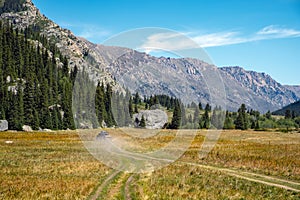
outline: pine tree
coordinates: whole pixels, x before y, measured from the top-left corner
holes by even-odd
[[[203,108],[201,102],[199,102],[198,106],[199,110],[203,110]]]
[[[239,129],[244,130],[248,129],[248,121],[246,112],[246,108],[245,104],[242,104],[238,111],[238,115],[236,120],[235,121],[235,125],[236,129]]]
[[[210,127],[210,120],[209,113],[209,109],[205,109],[205,112],[202,118],[202,121],[203,125],[201,127],[205,129],[209,129]]]
[[[133,116],[133,106],[132,108],[133,102],[132,98],[130,95],[129,104],[129,112],[131,119]]]
[[[291,119],[292,117],[291,110],[287,109],[285,112],[285,119]]]
[[[267,119],[271,119],[272,116],[270,110],[265,114],[265,116]]]
[[[138,113],[139,111],[138,112],[138,108],[137,104],[135,104],[134,111],[134,113]]]
[[[225,119],[224,124],[224,125],[223,129],[234,129],[234,125],[233,120],[230,115],[228,111],[226,111]]]
[[[139,125],[141,128],[145,128],[146,126],[146,121],[143,115],[142,116],[141,120],[139,124]]]
[[[181,113],[180,103],[179,100],[176,100],[175,106],[172,119],[170,126],[171,129],[179,129],[181,126],[181,122],[182,118]]]
[[[100,82],[99,82],[96,89],[95,98],[95,108],[98,121],[100,125],[101,125],[103,121],[107,118],[107,115],[105,105],[105,91],[102,83],[100,86]]]

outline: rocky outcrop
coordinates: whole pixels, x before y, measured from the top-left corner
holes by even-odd
[[[140,122],[143,116],[146,122],[146,129],[159,129],[163,128],[166,123],[168,122],[168,118],[167,114],[163,111],[158,109],[154,110],[143,110],[138,113],[133,115],[133,119],[136,120],[137,118]],[[138,126],[138,124],[134,124],[137,126]]]
[[[8,129],[8,121],[6,120],[0,120],[0,132],[3,131],[9,130]]]

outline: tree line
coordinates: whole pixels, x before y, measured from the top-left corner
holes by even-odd
[[[132,116],[140,110],[163,108],[172,114],[172,119],[164,127],[174,129],[184,128],[191,129],[206,129],[210,128],[223,129],[250,129],[260,130],[277,128],[287,130],[300,127],[300,119],[292,111],[286,111],[285,117],[278,118],[274,117],[268,112],[262,115],[257,111],[247,109],[244,104],[235,112],[224,111],[221,107],[213,107],[207,103],[204,107],[201,103],[185,105],[179,99],[165,95],[154,95],[141,98],[138,93],[131,94],[128,89],[124,92],[113,91],[113,83],[99,83],[95,85],[86,72],[77,68],[69,69],[68,59],[62,55],[55,45],[50,43],[46,38],[39,34],[37,27],[31,26],[22,30],[14,29],[12,25],[7,22],[0,22],[0,118],[8,120],[10,130],[22,130],[22,125],[30,125],[34,130],[45,129],[61,130],[66,129],[74,129],[80,126],[79,122],[86,120],[91,122],[93,127],[132,126],[135,121]],[[81,94],[75,94],[75,98],[82,99],[74,106],[83,112],[78,113],[72,113],[72,92],[80,87]],[[138,124],[143,128],[146,122],[144,118]],[[76,76],[78,80],[75,82]]]
[[[242,130],[253,129],[259,131],[261,130],[276,129],[286,132],[300,127],[300,116],[296,116],[295,112],[288,110],[286,111],[285,116],[272,116],[270,111],[264,114],[261,113],[252,109],[248,109],[245,104],[242,104],[236,112],[222,110],[221,106],[216,106],[213,108],[208,102],[204,107],[201,102],[197,104],[193,102],[191,104],[185,105],[178,99],[164,95],[156,95],[148,97],[144,97],[143,101],[137,92],[133,98],[134,107],[139,107],[143,109],[154,109],[162,106],[168,112],[172,112],[172,117],[171,122],[165,125],[166,128],[175,129],[207,129],[211,128],[216,129],[238,129]]]

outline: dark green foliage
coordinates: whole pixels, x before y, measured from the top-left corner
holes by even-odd
[[[139,125],[141,128],[145,128],[146,126],[146,121],[143,115],[142,116],[140,123],[139,121]]]
[[[199,128],[200,116],[200,111],[198,107],[197,106],[193,109],[195,109],[193,120],[194,126],[194,128],[197,128],[195,129]]]
[[[68,62],[59,52],[54,45],[49,44],[47,40],[29,28],[26,28],[24,31],[14,30],[11,25],[0,22],[0,113],[0,117],[8,120],[10,129],[21,130],[23,125],[30,125],[35,131],[40,128],[55,129],[75,129],[72,111],[72,81],[68,71]],[[58,67],[55,56],[51,60],[47,50],[42,50],[39,46],[37,47],[27,39],[36,40],[42,43],[44,47],[50,49],[58,57],[63,58],[64,68],[62,69]],[[14,6],[17,1],[6,1],[6,3],[12,3],[11,6]],[[51,110],[53,105],[61,105],[59,109],[55,106],[55,111]],[[62,111],[64,114],[63,119],[58,113]]]
[[[235,121],[235,127],[236,129],[247,130],[248,128],[248,121],[246,112],[246,108],[245,104],[242,104],[238,111],[238,115]]]
[[[138,104],[133,104],[135,105],[134,108],[134,113],[138,113]]]
[[[209,129],[210,127],[210,120],[209,113],[209,109],[205,109],[205,112],[202,117],[201,124],[201,128],[205,129]]]
[[[132,125],[133,107],[132,109],[133,100],[129,91],[127,90],[125,95],[121,93],[113,92],[110,84],[106,84],[105,88],[103,84],[98,83],[96,90],[95,99],[95,106],[98,123],[101,127],[103,123],[108,127],[118,126],[121,127],[129,126],[131,123]],[[137,104],[134,105],[137,107]]]
[[[133,116],[133,105],[132,107],[133,101],[131,96],[130,96],[128,108],[129,108],[129,112],[131,119]],[[147,104],[146,103],[146,105],[147,105]]]
[[[199,110],[203,110],[202,103],[200,101],[198,105]]]
[[[168,110],[173,109],[174,109],[176,101],[176,99],[172,97],[170,97],[166,95],[153,95],[155,96],[151,96],[147,99],[148,98],[144,97],[144,102],[149,105],[149,109],[150,108],[155,105],[157,104],[161,104],[160,105],[167,108]]]
[[[272,116],[270,111],[268,111],[265,115],[265,116],[267,119],[271,119]]]
[[[285,112],[285,119],[291,119],[292,117],[291,110],[287,109]]]
[[[298,101],[296,102],[291,104],[283,108],[272,113],[272,114],[277,115],[285,116],[285,115],[287,111],[287,110],[291,110],[289,111],[291,114],[291,118],[294,112],[294,117],[300,116],[300,101]]]
[[[219,129],[223,129],[225,118],[225,114],[220,108],[216,107],[215,107],[212,114],[211,120],[211,124],[212,124],[214,128]]]
[[[175,105],[173,113],[173,115],[171,123],[169,127],[171,129],[179,129],[181,127],[181,123],[182,117],[181,109],[180,105],[181,105],[180,101],[176,99]]]
[[[208,102],[205,107],[205,111],[211,112],[212,109],[210,105],[209,104]]]
[[[141,99],[138,92],[136,92],[136,93],[133,100],[134,100],[134,104],[139,104],[141,101]]]
[[[235,127],[234,123],[233,122],[232,116],[227,110],[226,113],[225,118],[224,125],[223,129],[234,129]]]

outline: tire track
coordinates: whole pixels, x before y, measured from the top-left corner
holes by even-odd
[[[133,173],[127,180],[125,186],[124,199],[127,200],[132,200],[130,192],[130,185],[133,179]]]
[[[264,175],[257,174],[255,173],[243,172],[236,170],[218,167],[193,163],[185,162],[178,162],[180,163],[194,166],[213,170],[221,171],[227,174],[228,175],[236,177],[242,179],[271,186],[280,188],[300,193],[299,184],[299,183],[294,182],[278,178],[276,178]],[[287,185],[285,184],[289,184],[289,186]],[[262,177],[260,178],[257,177]]]
[[[101,194],[103,189],[108,185],[111,180],[117,176],[117,175],[121,172],[117,170],[113,173],[102,182],[102,183],[97,189],[94,195],[89,198],[91,200],[97,200],[100,195]]]

